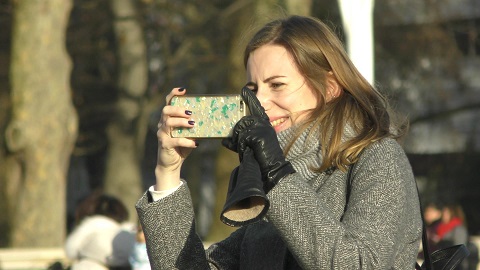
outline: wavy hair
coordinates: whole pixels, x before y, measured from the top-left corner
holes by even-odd
[[[318,102],[316,108],[310,111],[306,121],[300,124],[295,139],[313,123],[321,132],[317,132],[322,148],[323,161],[321,167],[314,170],[323,171],[329,168],[339,168],[345,172],[347,166],[357,161],[359,155],[363,149],[372,143],[386,137],[399,138],[408,125],[406,121],[402,126],[395,128],[391,122],[388,103],[385,97],[370,84],[358,71],[348,56],[341,41],[327,25],[318,19],[312,17],[298,16],[291,16],[286,18],[275,20],[267,24],[256,33],[247,45],[244,54],[244,62],[245,68],[251,52],[264,45],[271,44],[283,46],[292,56],[300,72],[304,77],[307,83],[315,92]],[[334,76],[342,89],[341,94],[330,102],[326,102],[326,83],[329,72]],[[352,137],[344,135],[345,125],[349,125],[355,135]],[[285,148],[286,153],[291,147],[294,140]],[[312,128],[309,138],[316,134]]]

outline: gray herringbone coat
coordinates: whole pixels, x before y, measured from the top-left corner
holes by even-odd
[[[421,237],[421,218],[416,187],[410,165],[402,148],[393,139],[384,139],[371,145],[363,152],[352,173],[349,200],[346,204],[347,174],[337,169],[332,174],[316,173],[309,170],[309,165],[317,165],[321,163],[320,146],[307,144],[304,136],[297,140],[287,157],[298,172],[284,178],[268,195],[271,205],[266,220],[240,228],[223,241],[215,244],[205,251],[201,241],[195,232],[194,215],[189,190],[185,182],[176,192],[154,203],[147,191],[136,206],[145,233],[150,261],[153,269],[342,269],[393,269],[408,270],[413,269]],[[279,140],[283,146],[290,134],[279,134]]]

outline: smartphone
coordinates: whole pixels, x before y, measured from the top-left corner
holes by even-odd
[[[232,136],[232,130],[235,125],[243,116],[247,115],[248,108],[240,95],[203,95],[202,96],[192,95],[176,96],[172,98],[170,105],[182,107],[188,110],[192,111],[191,119],[195,121],[195,125],[191,128],[186,128],[182,127],[174,128],[171,132],[171,137],[200,138],[224,138]]]

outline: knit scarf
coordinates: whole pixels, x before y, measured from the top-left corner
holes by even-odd
[[[317,178],[319,174],[310,169],[313,167],[316,168],[320,167],[322,161],[321,148],[317,133],[312,134],[309,137],[309,132],[313,126],[310,126],[296,139],[286,155],[286,159],[291,162],[296,171],[303,175],[307,182]],[[284,150],[291,141],[295,139],[297,128],[294,126],[286,130],[279,132],[277,136],[280,146]]]
[[[305,129],[295,141],[286,156],[298,172],[298,168],[294,165],[301,166],[307,175],[307,178],[314,177],[313,172],[306,167],[319,168],[323,160],[321,153],[321,146],[319,138],[320,127],[314,127],[312,123],[308,128]],[[277,137],[281,147],[284,150],[289,143],[294,140],[297,133],[297,126],[293,126],[278,133]],[[342,136],[342,143],[355,136],[355,133],[349,124],[347,124],[344,129]]]

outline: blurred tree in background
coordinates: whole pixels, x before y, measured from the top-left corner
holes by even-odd
[[[71,9],[67,0],[29,1],[0,0],[0,159],[0,225],[0,246],[60,246],[73,224],[73,215],[77,201],[96,189],[101,189],[120,198],[128,206],[132,221],[137,221],[133,204],[154,181],[153,171],[156,161],[156,128],[165,95],[174,87],[186,87],[189,94],[235,93],[244,85],[243,49],[251,34],[266,21],[289,14],[313,15],[324,20],[345,40],[338,1],[302,0],[73,0]],[[398,110],[411,118],[411,135],[403,141],[424,197],[450,197],[461,202],[467,213],[471,233],[480,233],[480,220],[475,209],[479,188],[480,124],[480,82],[477,75],[480,69],[480,45],[478,34],[480,27],[480,5],[478,1],[464,0],[419,1],[411,0],[376,1],[374,12],[375,84],[392,98]],[[219,140],[203,140],[184,165],[182,175],[189,183],[196,208],[198,232],[206,241],[215,241],[227,235],[233,230],[219,221],[219,213],[224,203],[230,172],[238,163],[238,156],[220,146]],[[28,5],[35,11],[26,17],[19,16]],[[10,128],[21,119],[25,124],[19,130]],[[27,143],[22,147],[12,147],[12,143],[19,140]]]
[[[105,192],[115,195],[122,199],[130,213],[130,219],[135,222],[135,204],[143,189],[140,163],[143,152],[144,128],[139,124],[145,120],[141,117],[144,113],[148,80],[146,45],[140,16],[135,0],[110,0],[110,7],[112,11],[116,51],[116,56],[118,60],[117,69],[117,74],[115,78],[115,88],[117,97],[115,101],[113,119],[106,128],[108,145],[106,159],[104,185]]]
[[[11,245],[17,247],[54,246],[62,243],[66,229],[65,224],[66,200],[66,178],[68,167],[68,161],[77,135],[77,116],[71,100],[70,81],[71,62],[65,47],[67,24],[72,2],[64,0],[48,0],[46,1],[17,1],[13,3],[11,48],[9,80],[10,84],[10,107],[8,123],[3,131],[4,137],[3,152],[7,154],[1,158],[2,208],[2,239],[5,232]]]

